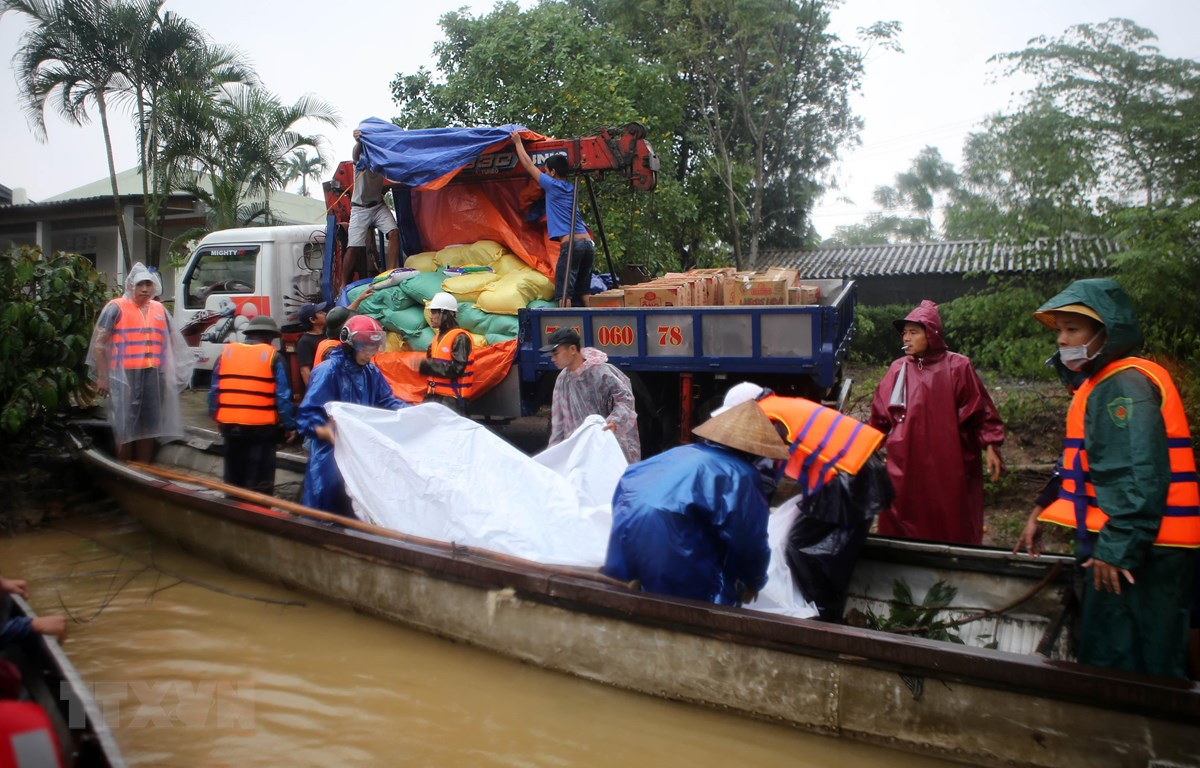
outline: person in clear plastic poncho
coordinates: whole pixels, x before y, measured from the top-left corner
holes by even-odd
[[[126,280],[124,295],[109,302],[100,313],[91,341],[87,361],[100,396],[110,396],[108,411],[119,459],[149,462],[153,457],[155,440],[182,436],[179,393],[189,383],[194,359],[180,333],[174,328],[168,311],[155,297],[161,293],[160,276],[139,262],[133,265]]]

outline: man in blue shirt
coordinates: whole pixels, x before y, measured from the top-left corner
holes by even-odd
[[[547,228],[550,239],[560,242],[560,252],[555,271],[555,301],[561,306],[584,306],[584,296],[589,292],[595,250],[594,243],[575,205],[575,187],[567,179],[571,169],[566,157],[560,153],[546,159],[544,170],[535,165],[525,149],[519,131],[511,134],[518,158],[525,169],[538,183],[545,192]]]

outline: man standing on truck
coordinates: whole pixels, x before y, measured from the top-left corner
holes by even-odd
[[[386,270],[396,269],[399,262],[399,234],[395,217],[383,199],[383,184],[385,180],[381,175],[360,164],[362,155],[362,130],[356,129],[353,133],[355,144],[352,154],[357,170],[352,193],[347,249],[344,259],[342,277],[344,286],[350,283],[357,268],[361,270],[359,277],[372,275],[372,268],[365,264],[367,240],[373,227],[379,229],[386,237]]]
[[[280,335],[280,330],[271,316],[259,315],[250,320],[243,332],[245,343],[227,342],[213,369],[208,403],[210,415],[218,422],[224,441],[224,482],[269,495],[274,493],[276,461],[275,446],[279,425],[287,432],[285,440],[290,441],[295,435],[294,409],[284,361],[272,344]]]
[[[595,249],[594,243],[575,205],[575,187],[566,179],[571,171],[566,156],[556,154],[546,159],[544,171],[534,164],[526,150],[519,132],[514,131],[511,135],[519,161],[545,192],[547,229],[550,240],[560,241],[560,251],[555,270],[555,301],[561,306],[584,306],[584,298],[589,292]]]
[[[554,364],[560,371],[555,383],[551,408],[551,430],[549,445],[553,446],[567,439],[589,415],[595,414],[606,418],[605,429],[612,430],[629,464],[640,461],[640,443],[634,397],[629,378],[620,370],[607,362],[607,354],[595,348],[581,348],[580,335],[570,328],[559,328],[549,335],[547,344],[539,349],[544,354],[549,353]]]

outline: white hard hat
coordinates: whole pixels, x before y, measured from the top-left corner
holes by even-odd
[[[457,312],[458,306],[457,299],[449,293],[445,292],[439,292],[433,296],[429,306],[430,310],[440,310],[444,311]]]
[[[744,402],[756,400],[764,393],[764,388],[750,382],[741,382],[730,388],[726,394],[722,406],[713,410],[711,416],[717,416]]]

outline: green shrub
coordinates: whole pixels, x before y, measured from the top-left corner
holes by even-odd
[[[859,304],[856,311],[857,331],[850,353],[851,358],[855,363],[886,364],[901,356],[899,336],[892,322],[907,315],[915,306],[897,304],[872,306]]]
[[[111,295],[88,260],[78,255],[58,253],[44,259],[39,249],[22,246],[10,248],[0,255],[0,353],[0,431],[18,438],[69,405],[70,400],[88,387],[86,356],[97,313]]]

